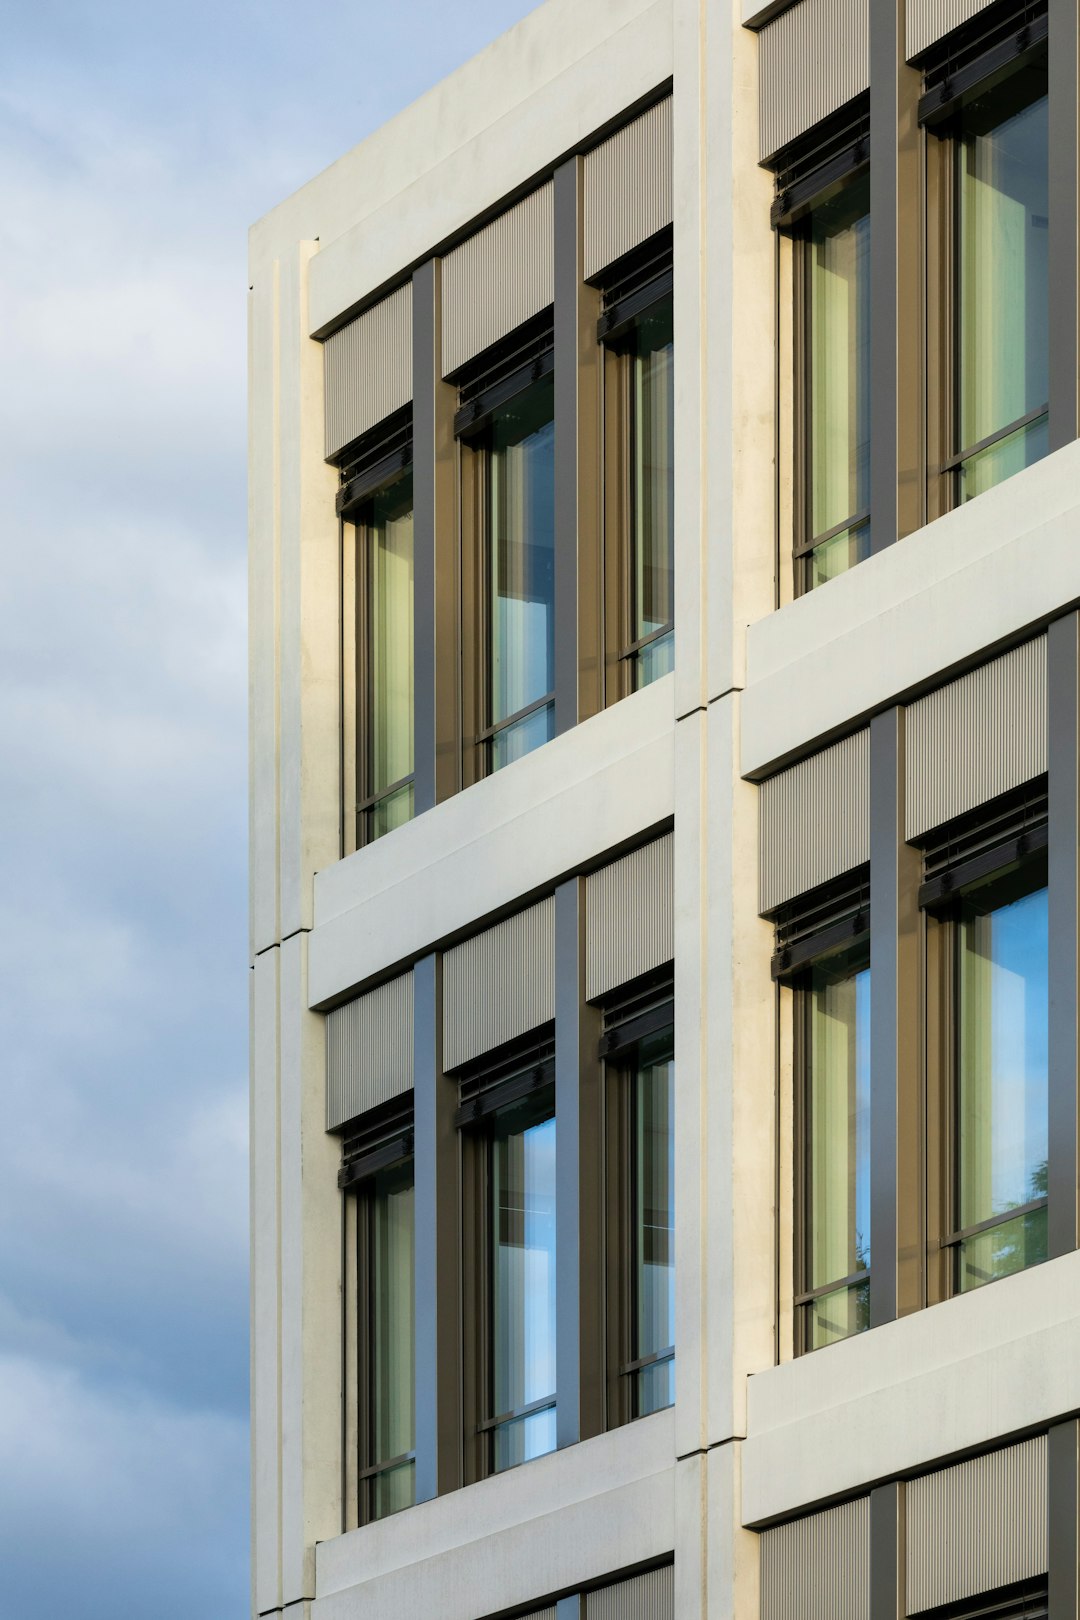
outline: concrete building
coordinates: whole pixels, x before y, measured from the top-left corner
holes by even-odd
[[[1078,435],[1078,12],[1070,0],[549,0],[527,19],[257,224],[251,238],[253,1613],[296,1620],[716,1620],[1078,1615],[1078,977],[1080,470]]]

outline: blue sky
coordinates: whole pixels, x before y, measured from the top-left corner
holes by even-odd
[[[165,9],[124,0],[1,0],[4,48],[0,71],[0,756],[4,916],[0,950],[0,1614],[27,1620],[227,1620],[248,1613],[247,1434],[245,355],[246,226],[532,7],[520,0],[398,0],[398,4],[203,0]]]

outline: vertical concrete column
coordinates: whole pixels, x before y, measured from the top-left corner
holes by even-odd
[[[417,962],[414,971],[415,1368],[416,1412],[416,1500],[424,1502],[461,1484],[461,1351],[460,1288],[461,1262],[458,1213],[460,1206],[460,1147],[454,1121],[456,1092],[442,1071],[441,963],[434,953]]]
[[[1052,1426],[1048,1432],[1048,1520],[1049,1620],[1077,1620],[1080,1615],[1080,1424],[1074,1419]]]
[[[894,1482],[873,1489],[870,1494],[870,1620],[899,1620],[906,1612],[904,1585],[904,1488],[902,1483]]]
[[[555,957],[556,1179],[557,1201],[556,1252],[556,1350],[557,1444],[561,1448],[600,1432],[604,1425],[603,1298],[604,1294],[601,1064],[599,1058],[600,1014],[584,1002],[585,882],[577,877],[559,886],[555,896]]]
[[[414,635],[414,690],[415,812],[419,814],[457,791],[460,785],[459,698],[457,643],[458,572],[456,504],[456,447],[453,431],[455,390],[442,379],[441,260],[433,259],[420,266],[413,275]]]
[[[601,526],[600,410],[601,351],[596,336],[601,296],[583,281],[584,199],[584,163],[577,155],[556,169],[554,180],[555,516],[555,730],[561,734],[602,707],[601,569],[600,548]]]
[[[1049,263],[1049,328],[1051,335],[1049,371],[1049,429],[1051,450],[1072,442],[1080,432],[1080,401],[1078,397],[1078,365],[1080,361],[1080,320],[1078,314],[1078,196],[1080,154],[1080,20],[1076,0],[1049,0]]]
[[[919,855],[904,839],[904,710],[895,708],[872,718],[870,742],[871,989],[871,1326],[878,1326],[918,1307],[922,1301],[921,1093],[919,944],[920,918],[918,907]]]
[[[1051,624],[1048,632],[1049,946],[1049,1085],[1048,1236],[1050,1257],[1073,1252],[1078,1242],[1078,1001],[1080,970],[1078,898],[1080,894],[1080,614],[1073,612]]]
[[[906,0],[876,0],[870,5],[871,339],[871,460],[870,483],[872,548],[878,552],[921,525],[924,513],[922,348],[923,196],[922,138],[917,119],[921,75],[905,62]]]

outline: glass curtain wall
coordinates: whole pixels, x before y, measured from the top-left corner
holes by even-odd
[[[804,1280],[800,1298],[803,1348],[811,1351],[869,1327],[870,1225],[870,967],[868,942],[830,956],[811,966],[805,996],[804,1164],[803,1168]]]
[[[366,556],[366,690],[364,703],[358,707],[363,717],[366,746],[360,756],[366,760],[368,837],[373,840],[409,820],[413,814],[414,727],[413,570],[413,490],[411,472],[374,495],[362,533]]]
[[[955,143],[957,230],[957,471],[959,500],[966,501],[1048,454],[1048,225],[1049,221],[1048,102],[1044,94],[1032,100],[1028,79],[1009,81],[972,103],[960,116]]]
[[[374,1176],[367,1200],[367,1337],[368,1407],[363,1475],[367,1483],[367,1519],[377,1519],[411,1505],[415,1498],[414,1426],[414,1191],[412,1160]]]
[[[490,769],[497,770],[551,738],[554,712],[554,385],[550,375],[496,410],[489,431],[486,462],[486,586],[489,655],[487,672]]]
[[[960,903],[955,932],[956,1009],[956,1287],[963,1292],[1047,1258],[1048,1044],[1048,899],[1044,860],[1038,870],[988,882],[968,892]]]
[[[800,551],[805,557],[804,587],[813,589],[867,557],[870,551],[870,190],[868,173],[853,180],[835,196],[811,211],[805,244],[805,321],[804,384],[806,483],[806,518]]]
[[[486,1425],[491,1434],[490,1467],[497,1473],[555,1449],[555,1295],[556,1149],[553,1104],[530,1099],[497,1112],[489,1143],[488,1182],[490,1237],[490,1418]]]
[[[629,1374],[632,1384],[631,1416],[640,1417],[674,1404],[674,1058],[673,1031],[669,1029],[641,1041],[630,1078],[631,1094],[630,1121],[632,1164],[630,1196],[632,1286],[630,1363]]]
[[[672,669],[674,651],[674,382],[673,311],[670,297],[640,317],[633,328],[630,351],[631,653],[635,691]]]

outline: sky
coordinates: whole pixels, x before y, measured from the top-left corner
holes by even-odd
[[[532,8],[525,0],[421,0],[192,1],[164,8],[128,0],[0,0],[0,785],[0,1476],[0,1615],[27,1620],[227,1620],[248,1614],[247,1071],[245,448],[247,227],[265,211]]]

